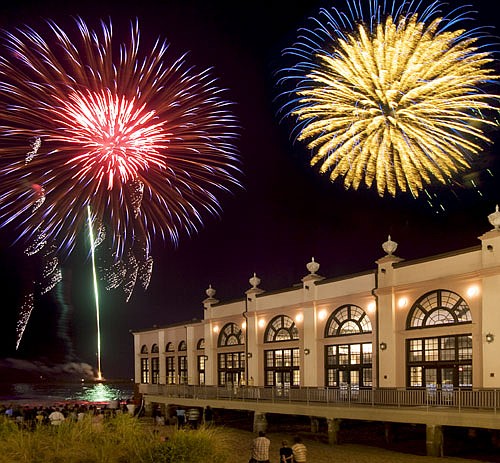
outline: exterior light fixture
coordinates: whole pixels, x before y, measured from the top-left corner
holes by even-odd
[[[325,319],[327,315],[327,311],[325,309],[321,309],[323,310],[319,311],[318,315],[318,319],[320,320],[324,320]]]
[[[301,322],[303,321],[303,317],[304,318],[302,313],[298,313],[300,314],[297,314],[295,320],[300,323]]]
[[[310,353],[310,349],[306,348],[304,350],[304,354],[307,355],[311,354]]]
[[[249,352],[246,354],[247,358],[252,358],[253,356],[254,355],[250,352]]]
[[[219,331],[219,327],[218,326],[214,326],[213,328],[213,332],[216,333],[220,332]]]
[[[493,342],[495,337],[494,334],[490,333],[488,333],[485,335],[485,339],[487,343],[491,343]]]
[[[382,351],[387,349],[387,344],[385,342],[381,342],[379,346]]]
[[[479,290],[478,286],[474,285],[471,285],[467,290],[467,296],[472,298],[473,297],[478,295],[479,294]]]
[[[408,299],[405,297],[401,297],[398,301],[398,306],[399,308],[403,308],[407,306],[408,302]]]
[[[265,326],[265,321],[264,319],[260,319],[258,323],[258,325],[261,329],[262,328]]]
[[[371,313],[375,312],[376,306],[375,301],[374,303],[373,301],[369,303],[367,307],[367,310]]]

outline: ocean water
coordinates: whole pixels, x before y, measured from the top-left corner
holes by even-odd
[[[38,382],[0,383],[0,402],[13,402],[33,405],[66,402],[107,403],[114,401],[125,401],[132,398],[134,391],[134,382],[114,382],[63,382],[59,383],[51,382]]]

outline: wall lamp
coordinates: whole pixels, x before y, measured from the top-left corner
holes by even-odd
[[[385,342],[381,342],[379,346],[382,351],[387,349],[387,344]]]
[[[487,343],[491,343],[493,342],[495,337],[494,334],[490,333],[488,333],[485,335],[485,339]]]
[[[254,355],[250,352],[249,352],[246,354],[247,358],[252,358],[253,356]]]
[[[310,349],[309,348],[305,348],[304,350],[304,354],[307,355],[311,354],[310,353]]]

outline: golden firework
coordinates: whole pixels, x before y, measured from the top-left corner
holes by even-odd
[[[320,173],[329,173],[331,181],[343,177],[344,187],[357,189],[363,181],[370,188],[374,182],[381,197],[387,190],[393,197],[397,190],[410,191],[414,196],[434,179],[443,183],[454,174],[469,167],[470,156],[477,155],[490,140],[484,130],[486,124],[495,125],[483,117],[498,103],[498,96],[485,92],[482,85],[497,79],[491,66],[492,54],[479,48],[478,37],[464,29],[450,30],[451,21],[439,17],[426,21],[419,18],[417,13],[386,14],[384,19],[375,23],[359,20],[349,33],[338,30],[321,47],[303,46],[301,55],[307,59],[293,68],[298,82],[289,114],[296,118],[299,129],[298,139],[306,142],[313,153],[310,165],[320,165]],[[309,51],[310,63],[305,52]]]

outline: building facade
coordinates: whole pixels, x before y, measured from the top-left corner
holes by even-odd
[[[367,388],[465,389],[500,388],[500,357],[496,352],[496,335],[500,332],[500,214],[498,209],[488,217],[494,228],[480,237],[478,246],[424,259],[407,262],[395,255],[397,244],[389,238],[382,246],[385,255],[377,261],[374,269],[363,273],[330,279],[318,275],[319,264],[313,260],[306,265],[307,273],[296,286],[278,291],[266,292],[259,288],[260,280],[255,274],[249,281],[251,286],[240,300],[219,303],[212,287],[207,288],[202,319],[174,325],[134,331],[135,381],[140,384],[185,384],[236,387],[246,385],[282,389],[310,387],[347,389],[351,392]]]

